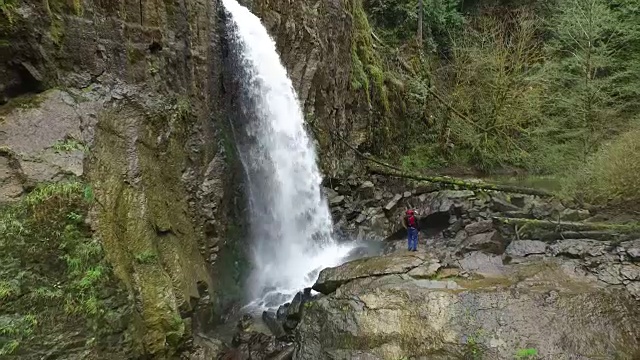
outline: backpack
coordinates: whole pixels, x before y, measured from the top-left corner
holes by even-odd
[[[409,227],[413,228],[417,228],[417,222],[415,216],[416,215],[411,215],[407,217],[407,223]]]

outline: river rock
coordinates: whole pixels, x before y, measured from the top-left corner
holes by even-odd
[[[547,244],[541,241],[531,240],[517,240],[511,242],[507,247],[505,252],[507,256],[521,257],[525,257],[530,255],[541,254],[545,254],[546,252]]]
[[[394,253],[387,255],[367,258],[351,261],[337,267],[322,270],[316,283],[314,284],[313,289],[324,294],[330,294],[343,284],[356,279],[371,276],[375,276],[406,273],[410,270],[424,263],[424,256],[418,253]]]
[[[418,280],[396,274],[356,280],[335,293],[309,304],[297,329],[296,360],[348,359],[462,359],[469,353],[469,338],[473,338],[474,349],[482,352],[482,359],[512,359],[515,353],[524,347],[536,348],[541,359],[552,359],[559,354],[589,354],[589,358],[634,358],[640,345],[640,309],[634,299],[625,291],[601,287],[585,278],[580,278],[566,272],[556,261],[534,266],[510,266],[507,274],[503,276],[473,280],[458,279],[454,281]],[[613,312],[617,316],[602,316]]]
[[[465,230],[469,236],[471,236],[482,233],[490,232],[493,228],[493,221],[491,220],[485,220],[476,222],[470,224],[465,227]]]

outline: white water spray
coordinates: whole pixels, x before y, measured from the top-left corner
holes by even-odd
[[[240,83],[244,124],[232,124],[235,130],[244,141],[236,139],[247,177],[250,212],[252,258],[254,270],[249,279],[249,295],[253,300],[248,306],[260,309],[272,309],[292,299],[295,293],[313,284],[322,268],[339,265],[355,246],[337,244],[332,235],[332,222],[326,201],[321,192],[321,176],[316,163],[316,154],[304,127],[304,119],[294,88],[277,53],[275,44],[259,19],[235,0],[222,0],[229,16],[228,25],[229,41],[239,63],[238,76]]]

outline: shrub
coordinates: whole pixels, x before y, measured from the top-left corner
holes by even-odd
[[[589,159],[585,167],[578,172],[574,178],[569,179],[565,189],[570,195],[581,201],[600,206],[621,208],[626,206],[629,210],[640,208],[638,204],[640,197],[640,127],[627,132],[603,148]]]

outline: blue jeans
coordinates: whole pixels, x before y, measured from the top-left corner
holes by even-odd
[[[417,250],[418,242],[418,230],[415,228],[411,228],[411,227],[407,229],[408,235],[408,251]]]

